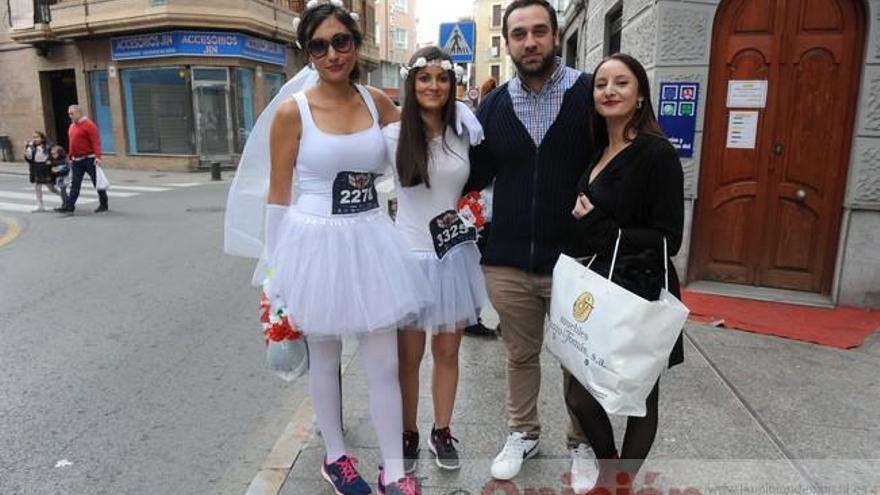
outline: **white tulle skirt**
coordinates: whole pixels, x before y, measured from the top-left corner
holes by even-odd
[[[422,330],[431,334],[451,332],[476,323],[480,313],[480,309],[486,305],[488,300],[485,282],[480,265],[480,254],[476,244],[463,244],[450,251],[442,260],[438,260],[433,251],[413,251],[425,276],[433,291],[434,297],[433,304],[423,309],[414,324],[402,327],[406,330]]]
[[[430,285],[401,235],[387,216],[379,210],[362,214],[331,217],[318,216],[302,212],[293,207],[283,221],[276,250],[272,257],[275,273],[270,282],[271,290],[279,295],[294,325],[309,338],[334,338],[380,331],[392,331],[414,323],[432,302],[434,295]]]

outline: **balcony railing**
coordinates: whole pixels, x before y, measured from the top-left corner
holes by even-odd
[[[143,0],[34,0],[34,26],[26,29],[12,29],[9,34],[15,40],[22,43],[36,43],[60,41],[82,38],[167,28],[220,29],[243,31],[260,36],[293,42],[294,34],[291,21],[296,13],[301,12],[305,2],[301,0],[151,0],[147,2]]]

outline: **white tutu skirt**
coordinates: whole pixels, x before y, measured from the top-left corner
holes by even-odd
[[[451,332],[476,323],[480,313],[480,309],[487,304],[488,299],[484,277],[480,265],[480,254],[476,244],[463,244],[450,251],[442,260],[438,260],[433,251],[413,251],[428,282],[434,293],[434,304],[423,309],[414,325],[402,327],[407,330],[422,330],[431,334]]]
[[[380,331],[391,331],[413,323],[433,299],[433,292],[404,239],[387,216],[380,211],[348,216],[326,217],[299,212],[293,206],[282,223],[277,247],[272,260],[276,273],[270,280],[270,290],[281,299],[293,324],[309,338],[334,338]]]

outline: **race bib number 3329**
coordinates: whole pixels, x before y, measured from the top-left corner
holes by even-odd
[[[454,210],[448,210],[433,218],[429,224],[430,233],[432,238],[435,251],[438,259],[442,259],[451,249],[460,244],[467,242],[476,242],[477,238],[477,233],[474,227],[464,222],[460,215]]]
[[[338,173],[333,183],[332,214],[355,214],[379,208],[378,195],[375,186],[376,174],[368,172],[360,172],[344,171]]]

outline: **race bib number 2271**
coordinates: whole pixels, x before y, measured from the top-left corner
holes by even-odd
[[[379,207],[378,196],[375,186],[375,178],[377,174],[366,172],[358,172],[344,171],[338,173],[333,183],[332,214],[355,214],[371,210]]]

